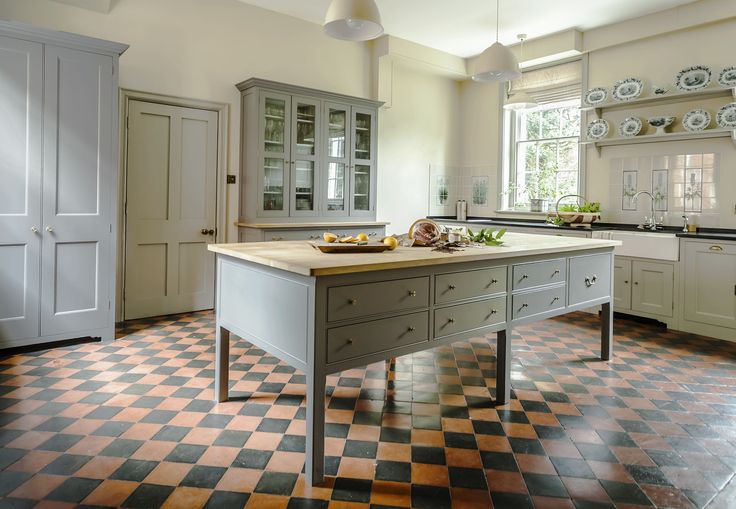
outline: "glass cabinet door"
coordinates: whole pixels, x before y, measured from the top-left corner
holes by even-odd
[[[325,162],[326,166],[323,187],[325,193],[324,210],[326,215],[348,215],[348,195],[347,191],[349,162],[349,147],[348,143],[350,114],[350,107],[345,105],[325,103],[326,133]]]
[[[375,168],[375,112],[353,108],[353,142],[352,146],[353,152],[351,202],[351,214],[356,215],[369,215],[373,209],[375,184],[374,180]]]
[[[259,206],[264,215],[277,216],[283,216],[288,215],[288,196],[287,192],[289,179],[289,129],[290,97],[277,94],[261,94],[260,121],[262,132],[262,170],[259,184],[261,196],[261,202]]]
[[[319,211],[317,189],[318,153],[320,106],[318,101],[294,97],[292,101],[292,137],[291,158],[292,180],[291,215],[314,215]]]

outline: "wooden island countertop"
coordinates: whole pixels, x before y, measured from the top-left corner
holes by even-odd
[[[504,245],[496,247],[485,246],[477,247],[468,247],[452,253],[443,253],[424,247],[400,247],[393,251],[387,251],[380,253],[322,253],[308,241],[295,241],[213,244],[208,246],[208,250],[224,255],[306,276],[322,276],[437,265],[556,253],[564,253],[601,248],[620,246],[620,241],[568,237],[546,236],[517,233],[507,233],[504,237]]]

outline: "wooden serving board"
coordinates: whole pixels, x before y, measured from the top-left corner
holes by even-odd
[[[376,253],[383,252],[389,248],[381,242],[369,242],[365,244],[341,243],[335,242],[331,243],[325,242],[315,242],[310,244],[317,249],[324,253]]]

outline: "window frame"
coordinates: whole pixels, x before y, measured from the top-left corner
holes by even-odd
[[[516,181],[517,136],[518,130],[517,112],[503,109],[507,96],[508,82],[499,87],[499,120],[500,130],[499,141],[500,145],[498,167],[502,171],[498,171],[498,183],[500,191],[499,203],[496,212],[503,214],[546,215],[546,212],[532,212],[527,209],[515,209],[515,193],[508,193],[510,185]],[[578,174],[576,194],[585,196],[586,182],[586,173],[587,145],[582,143],[584,131],[588,121],[588,112],[581,110],[578,150]],[[581,67],[580,105],[583,97],[584,91],[588,89],[588,54],[564,59],[545,64],[523,68],[525,72],[541,69],[579,60]]]

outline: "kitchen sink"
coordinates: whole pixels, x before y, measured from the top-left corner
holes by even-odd
[[[615,248],[614,253],[620,256],[636,257],[660,260],[675,261],[679,260],[679,240],[674,233],[638,231],[604,230],[602,231],[593,231],[593,238],[601,238],[621,241],[622,245]]]

